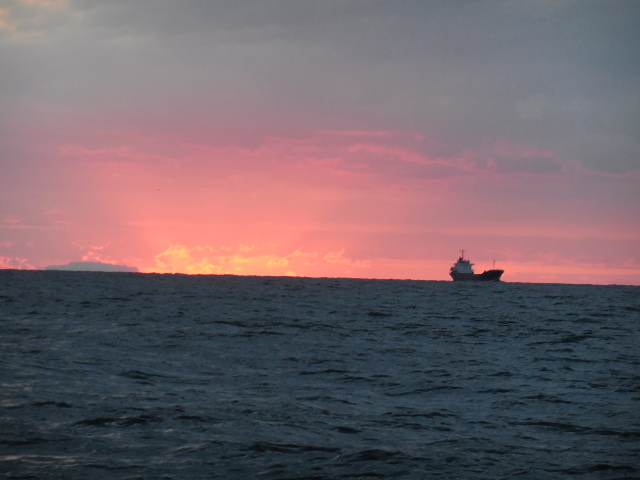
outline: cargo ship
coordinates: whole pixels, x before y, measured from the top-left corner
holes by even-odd
[[[500,269],[495,269],[495,259],[494,262],[494,268],[484,271],[480,274],[475,274],[473,270],[473,264],[468,260],[464,258],[464,250],[462,250],[459,258],[450,269],[450,276],[455,281],[500,281],[500,277],[505,271]]]

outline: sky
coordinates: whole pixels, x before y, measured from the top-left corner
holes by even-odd
[[[444,280],[462,248],[479,272],[494,265],[505,270],[504,281],[640,285],[640,38],[637,34],[640,2],[617,0],[384,0],[0,0],[0,268],[34,269],[80,261],[136,266],[141,272]]]

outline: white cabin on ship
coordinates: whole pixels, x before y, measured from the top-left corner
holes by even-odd
[[[464,258],[464,250],[461,250],[461,254],[457,261],[450,269],[450,276],[455,281],[499,281],[501,276],[504,272],[504,270],[494,269],[484,271],[482,274],[475,274],[473,270],[473,264],[468,260]]]

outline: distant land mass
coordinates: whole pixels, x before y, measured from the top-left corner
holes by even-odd
[[[66,265],[57,265],[47,266],[44,270],[54,270],[77,271],[90,271],[113,272],[137,272],[139,271],[137,267],[133,267],[122,265],[117,265],[99,262],[71,262]]]

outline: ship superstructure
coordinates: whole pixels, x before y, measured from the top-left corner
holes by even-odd
[[[483,271],[481,274],[475,274],[473,270],[473,265],[469,260],[464,258],[464,250],[461,250],[461,254],[457,261],[452,266],[450,269],[450,276],[455,281],[499,281],[501,276],[504,272],[504,270],[492,268],[492,269]],[[495,266],[495,260],[494,262],[494,268]]]

